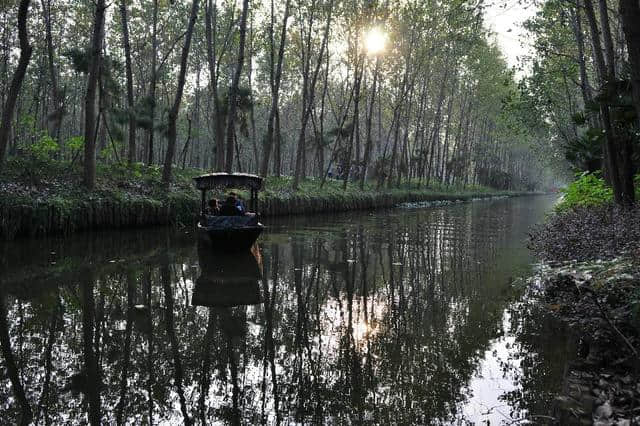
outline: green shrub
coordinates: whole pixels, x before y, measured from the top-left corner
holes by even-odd
[[[598,174],[586,172],[578,175],[578,179],[570,184],[563,190],[564,196],[562,201],[556,208],[557,211],[565,211],[575,207],[596,206],[611,202],[613,199],[613,189],[605,183],[604,179]]]
[[[561,202],[556,207],[556,211],[562,212],[577,207],[582,207],[597,206],[613,202],[613,191],[611,187],[607,185],[603,178],[600,176],[600,172],[592,173],[585,172],[577,175],[578,179],[570,184],[563,190],[564,196]],[[640,175],[636,175],[634,179],[635,197],[637,202],[640,200]]]

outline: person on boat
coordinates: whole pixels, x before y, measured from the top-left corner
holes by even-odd
[[[220,208],[217,198],[212,198],[214,199],[209,200],[207,212],[207,214],[212,215],[216,215],[214,216],[220,215]]]
[[[246,212],[246,208],[243,201],[239,198],[237,193],[233,192],[229,192],[229,197],[233,197],[235,201],[235,205],[236,207],[240,212],[243,216]]]
[[[223,216],[240,216],[244,215],[244,211],[238,208],[237,202],[237,198],[231,195],[230,194],[220,208],[220,214]]]

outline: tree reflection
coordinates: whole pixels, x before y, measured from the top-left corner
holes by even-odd
[[[57,246],[55,250],[70,253],[66,270],[54,265],[55,274],[10,270],[9,290],[3,293],[0,329],[4,359],[11,384],[10,390],[0,390],[0,397],[9,402],[9,392],[15,392],[15,403],[3,404],[12,422],[28,417],[29,401],[40,399],[33,407],[35,423],[153,423],[243,424],[330,423],[419,424],[459,420],[458,407],[470,396],[467,387],[491,341],[501,335],[503,313],[514,299],[509,289],[509,275],[528,261],[505,249],[512,243],[507,238],[521,223],[512,218],[522,211],[505,209],[496,217],[495,210],[480,206],[461,207],[364,216],[342,222],[314,217],[314,232],[274,232],[264,238],[261,256],[224,258],[197,251],[191,241],[169,240],[164,236],[137,236],[130,241],[106,241],[104,251],[83,241],[77,250]],[[522,391],[532,394],[508,395],[512,406],[530,410],[550,383],[537,383],[525,369]],[[20,290],[29,283],[42,283],[37,297]],[[81,394],[69,392],[73,380],[81,382]]]

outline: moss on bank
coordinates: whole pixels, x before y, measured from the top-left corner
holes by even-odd
[[[204,171],[192,169],[175,169],[173,182],[168,188],[161,183],[161,167],[137,165],[129,166],[119,165],[101,166],[98,171],[95,192],[86,192],[81,184],[81,171],[79,167],[66,163],[53,162],[39,166],[13,160],[0,178],[0,239],[10,239],[20,236],[40,236],[71,233],[82,230],[105,229],[159,225],[190,225],[195,222],[200,206],[200,194],[195,189],[191,179]],[[328,212],[389,207],[406,202],[444,200],[467,200],[502,195],[516,195],[515,191],[495,191],[481,187],[422,187],[416,184],[408,184],[399,188],[378,190],[371,184],[362,189],[356,184],[350,184],[343,190],[341,181],[330,180],[321,186],[320,180],[310,179],[303,181],[297,191],[292,190],[291,178],[270,178],[266,180],[265,189],[260,195],[260,212],[266,216]]]

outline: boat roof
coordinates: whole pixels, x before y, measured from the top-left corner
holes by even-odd
[[[233,188],[259,190],[263,189],[263,178],[256,175],[240,173],[211,173],[193,178],[196,183],[196,188],[203,191],[206,190],[220,189]]]

